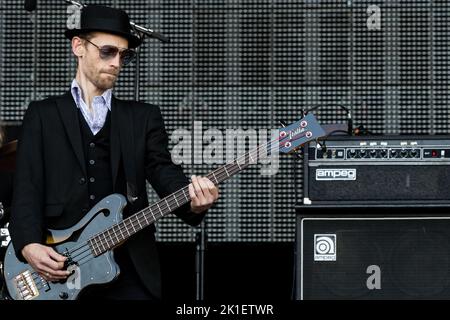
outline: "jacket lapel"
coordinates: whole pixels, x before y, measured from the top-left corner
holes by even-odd
[[[136,172],[135,151],[133,129],[133,122],[130,104],[117,99],[113,95],[112,99],[111,130],[111,164],[114,190],[116,190],[117,176],[121,158],[122,158],[127,186],[127,198],[132,203],[137,196],[136,181],[137,181]]]
[[[78,110],[74,100],[70,91],[68,92],[56,100],[56,101],[60,115],[65,126],[66,132],[76,156],[82,169],[84,174],[87,175],[87,174],[81,135],[78,118]]]

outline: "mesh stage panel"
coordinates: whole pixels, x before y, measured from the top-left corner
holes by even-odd
[[[279,119],[290,123],[299,117],[300,111],[320,104],[325,106],[315,112],[322,124],[345,122],[346,115],[336,104],[343,105],[352,109],[355,125],[362,124],[374,134],[449,134],[448,86],[450,5],[447,1],[417,0],[349,0],[343,1],[289,0],[218,0],[90,1],[86,4],[104,4],[126,9],[136,23],[152,28],[171,38],[170,44],[163,44],[151,39],[141,48],[140,99],[161,106],[170,138],[170,149],[176,151],[181,142],[193,146],[180,160],[187,174],[206,174],[237,153],[233,134],[247,135],[247,145],[260,140],[264,130],[279,127]],[[30,100],[63,93],[68,88],[76,70],[68,40],[63,36],[67,15],[65,1],[39,0],[37,12],[30,14],[23,10],[23,1],[0,0],[0,117],[5,124],[19,125]],[[293,241],[295,231],[294,206],[302,191],[294,189],[302,182],[301,166],[290,156],[280,156],[276,175],[262,175],[265,164],[257,164],[221,186],[221,199],[206,219],[209,241]],[[176,217],[167,217],[158,223],[158,240],[163,241],[194,241],[196,229],[188,227]],[[124,99],[133,98],[134,64],[123,70],[115,94]],[[212,143],[223,141],[223,150],[211,148]],[[157,198],[149,185],[150,202]]]

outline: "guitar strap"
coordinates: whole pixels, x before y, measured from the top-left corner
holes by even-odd
[[[119,127],[118,133],[120,142],[121,157],[123,162],[124,168],[127,192],[126,196],[129,204],[134,204],[138,197],[138,193],[136,185],[137,180],[136,169],[136,165],[134,147],[134,137],[131,128],[133,128],[132,118],[129,106],[120,106],[120,117],[123,117],[118,121]],[[114,99],[116,104],[117,105],[121,104],[119,101]]]

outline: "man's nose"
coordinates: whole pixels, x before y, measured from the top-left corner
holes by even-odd
[[[120,68],[121,64],[120,58],[120,54],[118,52],[110,61],[110,65],[116,67],[116,68]]]

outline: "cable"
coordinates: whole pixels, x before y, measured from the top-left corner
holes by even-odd
[[[302,110],[302,117],[310,112],[318,109],[322,107],[339,107],[344,110],[347,114],[347,118],[348,128],[347,133],[350,135],[352,135],[353,131],[353,121],[351,112],[348,108],[341,104],[319,104],[305,111]]]
[[[350,136],[352,135],[347,132],[349,131],[341,130],[333,130],[321,138],[318,138],[316,141],[319,146],[320,146],[324,153],[325,151],[326,153],[327,149],[326,144],[326,140],[331,136],[336,133],[344,133]],[[321,139],[322,141],[322,142],[320,141]]]
[[[322,107],[336,107],[336,106],[341,108],[347,112],[347,114],[350,114],[350,112],[348,108],[340,104],[319,104],[305,111],[305,114],[307,114],[312,111],[313,111]]]

